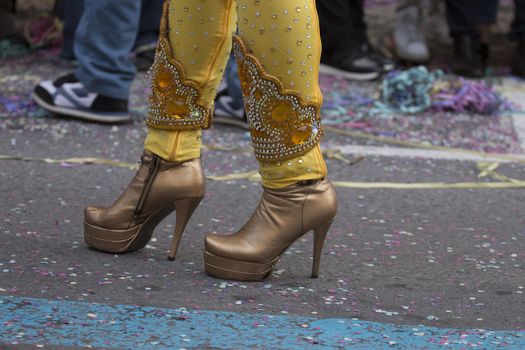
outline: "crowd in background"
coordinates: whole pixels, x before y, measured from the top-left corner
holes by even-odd
[[[55,3],[54,12],[63,19],[63,38],[61,56],[65,59],[76,60],[78,64],[75,72],[40,83],[34,91],[35,100],[45,109],[79,118],[105,122],[119,122],[129,119],[127,107],[131,84],[137,69],[147,69],[153,61],[163,0],[121,1],[95,0],[60,0]],[[410,0],[400,0],[397,7],[393,32],[393,48],[390,53],[375,49],[368,39],[365,17],[364,0],[332,0],[317,2],[323,49],[320,72],[342,76],[352,80],[364,81],[377,79],[387,72],[403,64],[427,64],[431,59],[431,52],[424,34],[424,1]],[[451,49],[453,58],[450,62],[450,68],[456,74],[473,78],[483,78],[490,60],[489,38],[491,25],[496,23],[499,0],[442,0],[446,8],[446,21],[453,44]],[[231,60],[225,73],[225,78],[217,94],[216,111],[217,121],[246,126],[239,83],[237,78],[235,62]],[[525,78],[525,66],[522,59],[525,55],[525,0],[514,0],[514,17],[509,35],[514,46],[512,58],[510,62],[512,74]],[[6,38],[15,34],[11,31],[14,27],[10,14],[15,9],[14,1],[8,0],[0,4],[0,35]],[[67,98],[61,95],[61,91],[69,91]]]

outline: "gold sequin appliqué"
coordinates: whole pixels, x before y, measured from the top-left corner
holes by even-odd
[[[281,82],[276,78],[267,74],[254,56],[248,53],[241,39],[235,35],[233,46],[244,96],[245,107],[249,123],[255,155],[258,160],[268,160],[275,161],[291,159],[307,152],[318,144],[322,133],[319,114],[320,108],[319,104],[305,102],[303,98],[296,92],[284,89]]]
[[[157,48],[155,60],[151,69],[153,73],[152,86],[152,93],[150,97],[150,105],[148,115],[146,122],[149,127],[160,129],[177,130],[191,130],[208,127],[211,121],[209,108],[202,106],[198,103],[201,95],[201,89],[198,84],[192,81],[186,80],[183,68],[171,55],[171,50],[167,34],[168,32],[168,20],[169,2],[165,1],[163,9],[163,14],[161,19],[159,40]]]

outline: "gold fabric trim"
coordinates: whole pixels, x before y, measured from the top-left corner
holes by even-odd
[[[318,144],[322,135],[319,112],[320,104],[305,101],[300,94],[294,91],[285,89],[279,79],[266,73],[262,66],[254,56],[248,52],[239,36],[234,36],[233,49],[237,61],[244,98],[245,107],[252,137],[252,141],[256,158],[261,161],[275,161],[291,159],[306,153]]]
[[[203,106],[198,103],[201,96],[201,87],[195,82],[186,79],[183,67],[172,57],[170,44],[168,37],[168,20],[169,2],[165,1],[163,7],[163,12],[160,25],[160,33],[154,62],[151,69],[153,77],[151,86],[152,90],[150,97],[150,105],[146,122],[147,125],[152,128],[170,130],[192,130],[204,128],[209,128],[211,121],[211,114],[210,107]]]

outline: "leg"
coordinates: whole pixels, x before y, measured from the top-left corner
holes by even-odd
[[[145,148],[167,160],[182,161],[200,157],[200,129],[209,127],[214,97],[230,53],[232,33],[235,29],[235,12],[232,0],[209,1],[204,3],[190,0],[170,1],[169,18],[163,18],[159,43],[159,52],[153,67],[155,78],[152,86],[153,92],[150,111],[147,121],[149,128],[148,135],[145,141]]]
[[[485,25],[490,25],[495,23],[497,14],[498,0],[461,0],[463,1],[446,0],[447,12],[447,19],[452,37],[456,37],[466,35],[475,37],[479,36],[478,27]]]
[[[379,77],[382,72],[394,69],[394,62],[372,48],[366,34],[366,25],[364,19],[364,0],[332,0],[330,1],[317,1],[317,9],[319,13],[321,34],[323,45],[323,51],[321,68],[323,73],[341,75],[352,80],[371,80]]]
[[[142,8],[140,20],[139,25],[139,29],[138,33],[134,47],[136,49],[143,45],[147,45],[156,43],[159,33],[159,22],[161,17],[162,11],[163,0],[142,0]]]
[[[516,46],[514,51],[512,63],[512,73],[521,77],[525,77],[525,66],[523,63],[523,58],[525,55],[525,0],[514,0],[515,8],[514,20],[512,24],[511,34],[511,38],[516,42]]]
[[[455,60],[453,61],[452,68],[456,74],[477,78],[484,76],[485,68],[489,53],[489,48],[487,43],[486,43],[490,25],[494,23],[496,19],[498,0],[471,0],[459,1],[447,0],[447,20],[449,24],[450,34],[454,40],[454,50]]]
[[[237,67],[234,56],[232,54],[226,67],[224,76],[215,98],[214,115],[215,122],[224,124],[237,126],[246,129],[247,127],[247,121],[243,101],[242,94]]]
[[[64,1],[64,28],[63,32],[64,37],[64,41],[62,45],[61,57],[67,59],[74,59],[74,39],[78,24],[82,16],[83,11],[84,7],[84,0],[77,0],[73,1]]]
[[[263,143],[258,147],[258,138],[254,138],[256,156],[261,162],[261,173],[265,187],[285,187],[302,180],[320,179],[326,176],[326,167],[319,150],[318,141],[320,136],[319,113],[322,97],[318,82],[321,47],[318,29],[318,23],[313,1],[295,0],[280,4],[273,2],[269,5],[251,8],[246,1],[239,1],[239,35],[241,39],[236,45],[236,56],[239,63],[241,83],[247,100],[245,104],[252,133],[273,133],[272,128],[288,128],[285,135],[298,135],[302,133],[301,127],[308,125],[304,132],[308,133],[307,138],[294,141],[284,139],[278,144],[274,144],[277,150],[271,155],[264,155]],[[294,91],[304,99],[305,103],[301,111],[293,111],[294,106],[275,102],[286,113],[304,118],[304,120],[298,120],[284,116],[285,120],[277,123],[275,119],[267,125],[260,126],[262,114],[270,113],[269,109],[274,108],[272,100],[265,108],[259,108],[261,98],[252,94],[249,88],[249,77],[245,74],[248,67],[242,64],[246,57],[242,51],[242,47],[258,61],[266,74],[277,78],[286,90]],[[284,159],[298,167],[295,172],[279,169]],[[277,94],[265,97],[269,100],[282,98]],[[264,15],[257,16],[257,11],[261,11]],[[284,35],[279,35],[279,30],[284,31]],[[310,121],[305,115],[312,115]],[[299,164],[298,159],[304,161]],[[309,152],[303,152],[309,148]]]
[[[323,46],[323,55],[333,56],[339,52],[352,49],[353,42],[362,41],[366,32],[366,25],[364,21],[364,12],[363,1],[359,0],[333,0],[329,1],[317,1],[316,5],[320,21],[320,30]],[[354,34],[348,37],[350,33]]]
[[[337,206],[334,189],[325,178],[326,168],[319,146],[321,131],[319,116],[322,98],[318,82],[318,76],[321,48],[314,0],[260,1],[238,0],[239,35],[234,42],[234,52],[238,63],[240,77],[255,155],[259,160],[264,192],[259,205],[244,227],[236,233],[228,236],[214,235],[207,236],[205,254],[206,270],[210,275],[221,278],[245,280],[261,280],[269,274],[283,252],[300,236],[313,229],[317,238],[312,276],[316,277],[322,242],[335,215]]]
[[[216,88],[219,82],[230,51],[235,14],[233,10],[233,0],[211,0],[207,2],[190,0],[165,1],[160,28],[159,42],[152,70],[152,92],[147,122],[149,130],[145,143],[145,149],[138,172],[128,187],[112,206],[106,208],[88,207],[85,211],[85,240],[94,249],[110,252],[127,252],[142,248],[149,240],[156,225],[176,209],[176,223],[169,258],[174,259],[183,232],[188,220],[204,195],[205,183],[200,158],[200,131],[211,123],[211,109]]]
[[[132,60],[138,71],[148,71],[154,60],[157,41],[159,34],[159,24],[162,12],[163,4],[163,0],[142,0],[142,8],[138,34],[135,41],[132,54]]]
[[[512,25],[511,33],[513,37],[525,37],[525,0],[514,0],[515,7],[514,18]]]
[[[128,99],[130,86],[135,74],[135,68],[129,56],[137,35],[141,9],[141,1],[131,0],[120,1],[110,0],[85,0],[84,12],[75,36],[74,49],[79,65],[75,75],[89,91],[114,98]]]
[[[54,81],[42,81],[35,89],[33,97],[38,104],[47,110],[76,118],[109,123],[130,120],[127,105],[132,81],[135,75],[135,67],[129,56],[137,34],[141,8],[140,2],[135,0],[85,0],[81,19],[76,30],[74,41],[74,52],[79,64],[75,74],[70,74],[59,78]]]

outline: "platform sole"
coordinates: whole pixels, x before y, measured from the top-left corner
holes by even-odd
[[[271,272],[274,266],[279,260],[280,256],[268,263],[256,263],[237,260],[217,256],[205,250],[204,255],[205,267],[207,274],[213,277],[230,280],[247,281],[260,281],[266,278]]]
[[[110,253],[121,253],[134,251],[145,247],[151,238],[154,230],[157,225],[174,210],[174,206],[170,205],[156,212],[149,217],[141,224],[126,230],[116,230],[95,226],[84,221],[84,240],[87,245],[94,249]]]

